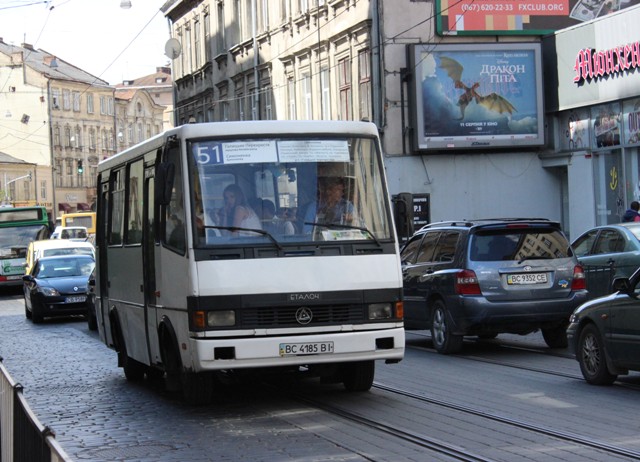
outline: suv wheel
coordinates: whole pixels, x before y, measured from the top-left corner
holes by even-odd
[[[433,345],[437,352],[444,354],[449,354],[458,352],[461,350],[463,342],[463,335],[455,335],[450,332],[447,317],[447,311],[443,302],[439,300],[433,303],[431,319],[431,333]]]

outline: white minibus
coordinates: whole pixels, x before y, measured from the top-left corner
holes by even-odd
[[[246,121],[190,124],[171,129],[106,160],[98,165],[96,313],[101,339],[118,353],[118,361],[129,381],[162,375],[169,389],[181,389],[187,402],[207,403],[215,394],[215,373],[245,369],[281,368],[342,382],[349,391],[364,391],[372,387],[376,359],[392,363],[402,360],[405,341],[403,324],[402,281],[398,250],[377,127],[366,122],[308,121]]]

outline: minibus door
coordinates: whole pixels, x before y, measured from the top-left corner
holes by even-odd
[[[157,305],[155,256],[157,236],[157,232],[155,216],[155,210],[154,167],[147,167],[145,171],[145,182],[143,203],[145,204],[143,215],[143,220],[145,224],[143,234],[143,280],[144,304],[147,344],[149,351],[149,356],[151,364],[156,364],[161,362],[160,354],[158,346],[157,319]]]

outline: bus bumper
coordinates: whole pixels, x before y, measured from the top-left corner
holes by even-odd
[[[405,335],[403,327],[392,329],[324,334],[220,339],[190,339],[191,350],[194,354],[193,363],[196,372],[204,371],[283,366],[296,366],[371,360],[388,360],[392,362],[399,362],[404,357]]]

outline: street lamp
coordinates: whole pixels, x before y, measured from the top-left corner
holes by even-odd
[[[4,195],[3,204],[7,204],[8,202],[8,186],[13,183],[19,180],[27,178],[30,180],[32,179],[32,172],[30,172],[26,175],[24,175],[20,177],[15,178],[11,180],[7,180],[7,175],[5,172],[4,177]]]
[[[120,4],[120,7],[124,9],[128,9],[132,7],[132,4],[130,0],[122,0]]]

